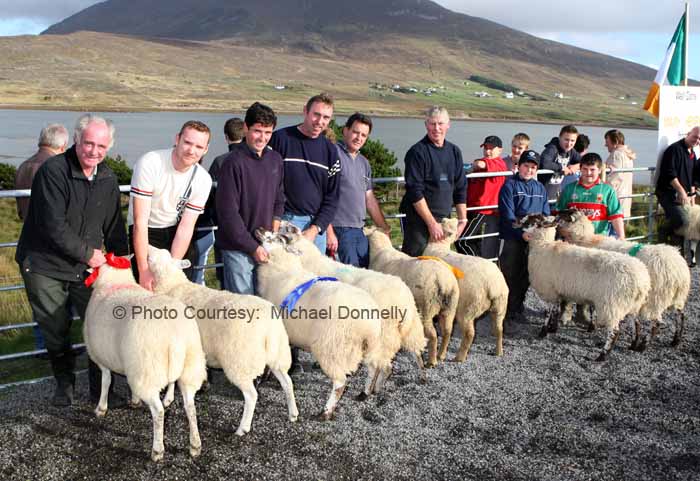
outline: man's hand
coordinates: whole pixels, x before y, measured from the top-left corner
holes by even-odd
[[[154,276],[148,267],[144,270],[139,272],[139,285],[144,288],[150,291],[153,291]]]
[[[267,252],[262,246],[258,246],[252,255],[253,258],[258,264],[267,263],[269,259],[268,253]]]
[[[311,227],[303,231],[302,234],[305,238],[311,242],[314,242],[316,237],[319,233],[317,227],[313,224]]]
[[[100,249],[94,249],[91,257],[87,263],[89,267],[94,268],[98,267],[106,263],[106,259]]]
[[[383,224],[385,225],[379,226],[378,227],[379,229],[388,236],[390,237],[391,231],[391,226],[387,223]]]
[[[328,229],[326,236],[326,247],[328,251],[332,254],[336,254],[338,247],[338,240],[332,229]]]
[[[681,205],[686,205],[691,203],[691,199],[690,198],[684,190],[682,190],[678,192],[678,201],[679,201]]]
[[[434,220],[428,227],[431,241],[440,241],[444,239],[444,233],[441,224]]]
[[[532,238],[532,234],[529,232],[524,232],[522,235],[523,240],[527,241],[528,243]]]

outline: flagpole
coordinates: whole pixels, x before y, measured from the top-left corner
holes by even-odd
[[[684,79],[684,86],[688,86],[688,71],[689,67],[688,60],[689,48],[688,50],[689,44],[689,2],[685,2],[685,26],[684,51],[685,57],[684,62],[685,66]]]

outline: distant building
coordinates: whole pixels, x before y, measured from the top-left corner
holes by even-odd
[[[513,99],[514,97],[514,93],[512,92],[506,92],[504,95],[505,98],[508,99]]]
[[[276,85],[275,84],[274,89],[279,90],[285,90],[286,88],[286,86],[284,85]]]
[[[554,97],[560,99],[564,99],[564,94],[560,92],[556,92],[554,95]]]

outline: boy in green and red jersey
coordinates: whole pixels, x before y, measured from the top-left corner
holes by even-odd
[[[587,153],[582,158],[580,164],[580,178],[578,182],[567,185],[564,189],[557,203],[557,210],[576,208],[584,212],[594,225],[596,234],[608,234],[611,225],[616,237],[620,239],[625,239],[623,216],[623,210],[614,190],[610,185],[601,182],[600,175],[602,168],[602,159],[597,153]]]

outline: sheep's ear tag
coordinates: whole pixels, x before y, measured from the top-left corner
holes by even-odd
[[[107,253],[105,257],[108,265],[115,268],[122,269],[127,269],[131,267],[131,263],[128,258],[116,256],[112,253]]]
[[[99,267],[97,267],[92,269],[92,271],[89,276],[85,279],[84,283],[86,287],[90,287],[95,281],[97,278],[99,274]]]
[[[186,259],[179,260],[178,265],[178,267],[181,269],[185,269],[190,268],[192,264],[191,263],[190,261]]]

